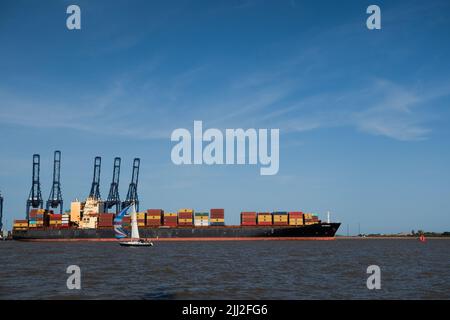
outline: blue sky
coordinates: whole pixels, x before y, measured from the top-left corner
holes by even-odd
[[[94,156],[102,155],[101,195],[107,197],[114,156],[122,156],[121,197],[126,195],[133,157],[141,157],[140,195],[142,208],[163,208],[167,210],[188,207],[204,210],[213,207],[225,207],[227,224],[238,224],[240,210],[298,210],[318,212],[324,218],[329,209],[334,219],[345,223],[340,232],[345,234],[348,223],[353,234],[360,222],[362,232],[397,232],[418,229],[441,231],[450,230],[450,153],[449,149],[450,91],[450,4],[446,1],[344,1],[131,1],[1,1],[0,9],[0,188],[5,198],[5,218],[9,222],[25,215],[25,203],[31,184],[32,153],[41,153],[41,185],[45,201],[50,191],[53,150],[62,150],[62,189],[67,208],[74,198],[85,198],[90,190]],[[170,159],[171,148],[170,133],[177,128],[192,129],[194,120],[202,120],[205,128],[280,128],[280,170],[276,176],[259,176],[259,166],[175,166]],[[82,30],[69,32],[66,27],[66,7],[78,3],[82,12]],[[366,27],[366,7],[374,3],[381,7],[382,30],[369,31]]]

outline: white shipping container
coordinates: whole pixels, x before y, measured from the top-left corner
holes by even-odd
[[[196,226],[209,226],[209,221],[203,221],[199,222],[201,221],[197,221],[193,224]]]

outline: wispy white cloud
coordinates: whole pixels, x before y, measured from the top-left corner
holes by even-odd
[[[369,134],[383,136],[402,141],[426,140],[433,129],[428,126],[432,111],[430,105],[436,99],[450,95],[450,89],[447,85],[435,86],[430,85],[431,89],[427,90],[401,86],[395,83],[385,80],[373,80],[358,89],[352,88],[301,98],[293,105],[271,112],[260,117],[261,122],[271,118],[271,123],[282,129],[282,133],[288,133],[347,126]]]
[[[103,93],[95,97],[90,96],[87,103],[82,100],[60,99],[50,99],[43,101],[36,100],[31,97],[22,97],[17,94],[10,93],[0,90],[0,123],[16,125],[25,127],[38,128],[60,128],[77,130],[83,132],[96,134],[122,136],[143,139],[157,139],[166,138],[169,133],[159,128],[153,128],[146,126],[141,126],[139,121],[133,122],[133,120],[125,116],[134,111],[130,110],[113,107],[114,100],[124,95],[123,88],[119,85],[115,85],[110,89]]]
[[[285,98],[290,96],[295,89],[290,83],[279,85],[266,84],[246,93],[239,89],[233,89],[227,99],[210,104],[215,95],[210,96],[207,104],[196,106],[192,112],[205,117],[208,126],[225,126],[230,123],[263,127],[276,127],[282,129],[282,133],[302,132],[324,128],[350,126],[368,134],[379,135],[403,141],[425,140],[432,129],[427,127],[427,105],[436,99],[450,94],[450,87],[444,85],[428,90],[413,88],[407,88],[386,80],[375,80],[357,90],[349,89],[297,98],[284,107],[279,107]],[[174,115],[171,119],[156,119],[151,126],[146,125],[147,119],[136,118],[136,106],[119,107],[129,99],[134,101],[123,82],[115,82],[109,89],[95,97],[89,97],[89,103],[77,101],[72,104],[68,101],[37,101],[30,98],[22,97],[0,90],[0,122],[38,128],[67,128],[86,132],[125,136],[136,139],[167,139],[172,129],[168,124],[171,120],[174,125],[181,125],[184,121]],[[179,77],[181,84],[195,81],[195,70]],[[99,125],[99,118],[104,123],[121,123],[120,131],[113,126]],[[187,114],[192,110],[188,109],[183,111]],[[158,108],[165,108],[159,104]]]
[[[351,114],[350,122],[360,130],[369,133],[389,137],[398,140],[406,141],[423,140],[427,139],[432,128],[427,127],[427,122],[429,121],[430,105],[434,100],[445,96],[450,95],[450,91],[447,86],[437,86],[425,91],[414,88],[407,88],[385,80],[379,80],[369,89],[369,93],[366,98],[368,102],[366,106]]]

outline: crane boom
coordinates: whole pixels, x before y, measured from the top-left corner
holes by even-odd
[[[120,199],[118,187],[119,187],[120,170],[121,162],[121,158],[117,156],[114,160],[113,175],[111,184],[107,200],[105,202],[105,209],[107,210],[113,207],[114,205],[116,208],[116,214],[118,214],[120,210],[120,203],[121,205]]]
[[[60,181],[60,177],[61,155],[61,151],[55,151],[54,154],[53,178],[52,186],[50,194],[46,204],[46,209],[49,210],[51,206],[51,208],[60,208],[61,215],[63,211],[63,202]]]
[[[139,174],[140,160],[139,158],[135,158],[133,162],[132,178],[130,183],[126,199],[122,204],[122,209],[123,209],[133,203],[135,204],[137,210],[139,211],[139,201],[137,191]]]
[[[100,182],[101,162],[101,157],[97,156],[94,161],[94,170],[93,179],[90,192],[89,194],[89,198],[94,198],[92,199],[100,200],[101,199],[99,185],[100,187]]]
[[[43,201],[40,186],[40,154],[34,154],[33,157],[32,181],[32,185],[29,196],[27,202],[26,214],[27,220],[29,217],[29,213],[31,208],[41,208],[42,210],[43,205]]]

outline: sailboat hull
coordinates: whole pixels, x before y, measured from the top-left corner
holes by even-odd
[[[131,241],[128,241],[124,242],[119,242],[120,246],[129,247],[148,247],[153,246],[153,243],[151,242],[147,242]]]

